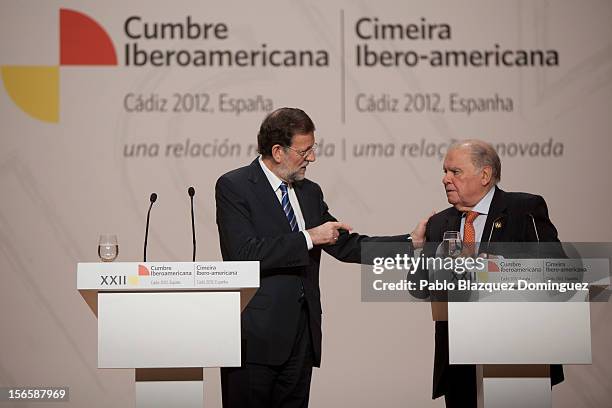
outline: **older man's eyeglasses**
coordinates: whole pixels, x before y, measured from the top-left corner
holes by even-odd
[[[293,151],[302,157],[305,158],[311,154],[309,153],[316,153],[318,146],[317,142],[314,144],[308,149],[301,151],[303,150],[298,150],[288,146],[285,147]]]

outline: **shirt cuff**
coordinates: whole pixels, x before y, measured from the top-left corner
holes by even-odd
[[[306,240],[308,250],[311,250],[314,246],[311,238],[309,234],[306,230],[302,230],[304,231],[300,231],[303,233]]]

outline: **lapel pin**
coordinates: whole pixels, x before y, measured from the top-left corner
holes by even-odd
[[[494,224],[494,228],[497,229],[503,228],[502,227],[502,222],[500,221],[496,221]]]

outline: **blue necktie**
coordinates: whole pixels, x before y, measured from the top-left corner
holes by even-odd
[[[281,202],[283,209],[288,221],[292,231],[294,232],[299,230],[297,224],[297,220],[289,199],[288,192],[288,185],[283,182],[280,187],[282,194]]]

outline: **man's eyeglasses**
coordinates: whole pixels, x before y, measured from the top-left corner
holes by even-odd
[[[318,145],[316,142],[313,146],[308,149],[301,151],[293,148],[289,146],[286,146],[286,148],[291,150],[293,151],[302,157],[305,158],[309,156],[311,152],[314,153],[316,153],[318,146]]]

